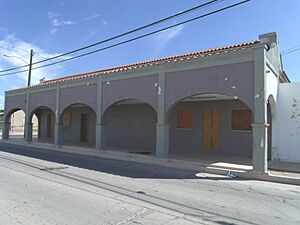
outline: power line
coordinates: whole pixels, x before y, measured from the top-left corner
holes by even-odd
[[[216,3],[224,1],[225,0],[211,0],[211,1],[204,3],[186,10],[182,12],[178,13],[172,15],[159,20],[142,26],[131,30],[112,37],[83,47],[64,53],[45,59],[32,63],[32,65],[35,65],[41,63],[58,58],[74,53],[93,47],[102,44],[119,38],[136,32],[150,27],[175,18],[191,12],[201,8],[203,8]],[[0,71],[0,73],[6,72],[14,70],[24,68],[29,66],[27,65],[23,65],[25,66],[21,66],[3,70]]]
[[[121,45],[140,39],[157,33],[176,27],[193,21],[212,15],[220,12],[246,3],[252,0],[245,0],[238,3],[230,5],[214,11],[198,16],[170,26],[160,29],[132,38],[115,44],[92,51],[69,58],[55,62],[47,64],[33,68],[31,69],[33,70],[49,66],[68,61],[75,59],[102,51]],[[22,71],[13,72],[0,75],[1,76],[6,76],[28,71],[29,70],[20,70]]]
[[[282,52],[281,55],[283,56],[294,52],[300,50],[300,45],[297,45],[293,47]]]
[[[300,44],[298,44],[288,49],[283,51],[282,53],[285,53],[294,49],[298,47],[300,47]]]
[[[33,70],[49,66],[68,61],[75,59],[102,51],[121,45],[140,39],[157,33],[170,29],[174,27],[200,19],[219,12],[232,8],[250,1],[252,0],[246,0],[241,2],[240,2],[214,11],[188,20],[160,29],[157,30],[128,40],[124,41],[99,49],[89,52],[82,54],[69,58],[55,62],[40,66],[36,67],[31,70]],[[13,72],[0,75],[1,76],[11,75],[23,72],[27,72],[29,70],[20,70],[22,71]]]

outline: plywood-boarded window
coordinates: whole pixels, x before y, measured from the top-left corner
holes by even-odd
[[[65,112],[63,116],[63,123],[64,127],[70,127],[71,125],[71,112]]]
[[[193,129],[192,128],[192,110],[180,110],[182,111],[178,111],[177,118],[177,128]]]
[[[232,130],[251,130],[252,113],[251,110],[232,110]]]

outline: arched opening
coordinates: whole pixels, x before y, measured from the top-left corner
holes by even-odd
[[[142,101],[133,99],[128,99],[113,104],[107,108],[103,114],[103,118],[102,123],[105,128],[104,143],[105,147],[113,150],[124,151],[132,153],[149,154],[155,154],[156,138],[156,125],[157,119],[156,112],[153,107],[146,103]]]
[[[63,145],[67,145],[93,147],[95,146],[96,121],[96,114],[92,108],[85,104],[77,103],[69,106],[61,112],[60,121],[62,125],[60,135],[61,133],[61,142]]]
[[[7,138],[12,139],[23,139],[25,134],[25,113],[22,109],[18,108],[14,109],[13,109],[6,115],[5,120],[4,122],[8,124]],[[2,131],[5,132],[7,131]]]
[[[29,119],[32,123],[33,124],[32,131],[32,141],[43,142],[49,143],[53,143],[54,139],[55,116],[54,112],[50,108],[42,106],[35,109],[32,112]]]
[[[251,108],[237,97],[214,93],[206,93],[191,96],[183,99],[176,103],[167,113],[167,117],[169,125],[169,153],[171,157],[182,157],[196,159],[196,158],[203,159],[214,159],[214,157],[220,157],[225,156],[227,161],[232,162],[236,159],[245,157],[247,164],[251,165],[252,149],[252,130],[251,126],[252,120],[252,112]]]
[[[267,158],[268,160],[272,160],[277,157],[275,157],[274,147],[276,146],[276,141],[273,137],[275,133],[276,127],[276,103],[272,94],[268,97],[267,104],[267,123],[269,124],[267,132],[267,136],[268,140],[267,145],[268,143],[267,150]]]

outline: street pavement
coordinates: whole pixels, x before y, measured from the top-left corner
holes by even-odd
[[[182,170],[117,160],[75,155],[64,153],[6,144],[0,144],[0,225],[12,225],[17,224],[32,225],[39,224],[52,225],[56,224],[63,225],[140,224],[169,224],[217,224],[221,225],[240,224],[248,224],[252,225],[261,224],[300,224],[300,186],[289,185],[227,177],[187,170]]]

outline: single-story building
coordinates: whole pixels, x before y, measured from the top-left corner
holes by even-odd
[[[9,118],[16,110],[24,110],[26,117],[25,140],[32,142],[32,116],[37,115],[39,125],[38,139],[51,142],[57,145],[88,145],[97,149],[114,148],[148,151],[160,158],[166,158],[178,152],[182,154],[191,155],[202,152],[252,158],[254,171],[261,172],[267,172],[267,159],[275,159],[278,143],[273,133],[277,133],[278,125],[272,122],[276,116],[277,108],[276,103],[280,84],[290,82],[283,70],[276,33],[267,33],[259,36],[259,40],[249,42],[162,58],[138,63],[69,76],[46,81],[40,84],[5,92],[5,118],[3,139],[9,139]]]

